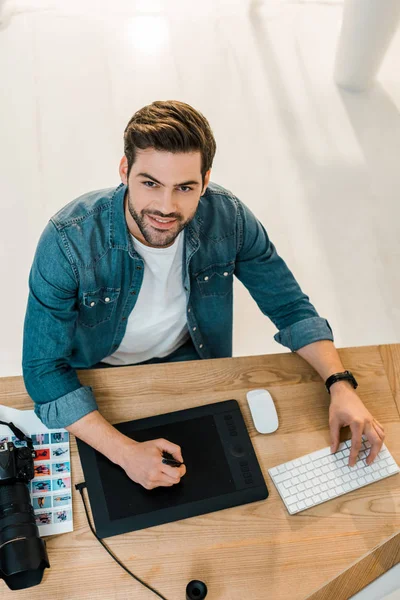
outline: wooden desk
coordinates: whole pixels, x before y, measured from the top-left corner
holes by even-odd
[[[294,516],[289,516],[267,472],[268,468],[329,445],[328,414],[329,398],[319,377],[297,354],[283,354],[79,372],[82,383],[93,387],[102,413],[112,423],[234,398],[238,400],[270,492],[267,500],[115,537],[108,540],[109,546],[128,568],[171,600],[184,600],[186,585],[193,578],[207,582],[209,600],[345,600],[400,561],[400,476],[394,476],[320,505]],[[95,598],[149,600],[157,597],[126,574],[108,555],[89,530],[79,494],[74,492],[74,532],[47,538],[51,569],[46,571],[42,585],[20,592],[11,592],[0,581],[0,597],[62,600]],[[400,463],[400,344],[340,349],[339,353],[345,366],[356,374],[360,397],[386,430],[386,442],[395,459]],[[277,406],[280,422],[278,431],[270,435],[260,435],[255,431],[246,402],[246,391],[262,386],[270,390]],[[0,379],[0,403],[21,409],[33,408],[20,376]],[[82,473],[75,440],[71,441],[73,482],[82,481]]]

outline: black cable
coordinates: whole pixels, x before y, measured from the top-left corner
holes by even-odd
[[[75,487],[80,493],[83,503],[85,511],[89,526],[93,534],[100,543],[115,561],[130,575],[136,580],[163,600],[168,600],[153,588],[147,584],[135,575],[126,567],[123,564],[113,553],[104,542],[103,539],[98,536],[92,525],[90,520],[88,511],[82,489],[86,487],[86,482],[79,483],[81,484],[76,484]]]

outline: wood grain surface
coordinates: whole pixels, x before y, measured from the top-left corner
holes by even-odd
[[[208,588],[207,600],[304,600],[340,600],[348,598],[399,560],[397,534],[400,530],[400,475],[394,476],[292,516],[288,514],[267,472],[273,466],[329,445],[328,413],[329,397],[318,374],[297,353],[282,354],[95,370],[78,372],[82,384],[92,386],[102,414],[112,423],[135,419],[234,398],[238,401],[270,493],[266,500],[107,539],[108,545],[127,567],[170,600],[184,600],[186,585],[192,578],[206,581]],[[74,532],[46,538],[52,569],[47,570],[41,586],[20,592],[10,592],[4,585],[0,586],[0,598],[50,598],[54,600],[108,598],[146,600],[157,597],[126,574],[108,555],[89,530],[79,494],[73,491]],[[343,364],[354,373],[359,383],[358,392],[367,407],[385,427],[387,446],[399,464],[400,460],[399,376],[400,372],[400,345],[339,349]],[[246,401],[246,391],[259,387],[266,387],[274,398],[280,421],[279,429],[274,434],[262,435],[255,431]],[[0,403],[20,409],[33,408],[20,376],[0,379]],[[71,438],[72,477],[75,484],[83,479],[76,442]],[[350,437],[344,429],[342,439]]]

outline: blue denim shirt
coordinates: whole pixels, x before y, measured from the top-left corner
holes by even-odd
[[[40,238],[29,277],[29,295],[24,327],[23,360],[23,375],[26,388],[35,404],[35,412],[46,426],[51,428],[66,427],[98,407],[91,387],[81,385],[75,369],[90,367],[115,351],[123,339],[129,315],[135,308],[143,279],[144,261],[134,249],[124,214],[125,185],[114,188],[88,193],[68,204],[51,218]],[[247,207],[229,191],[218,185],[210,182],[200,201],[194,218],[185,230],[183,284],[187,299],[187,323],[193,343],[200,357],[206,359],[232,356],[233,300],[233,275],[245,285],[263,313],[270,318],[278,330],[274,340],[294,351],[317,340],[333,340],[332,331],[327,321],[319,316],[270,240],[264,228]]]

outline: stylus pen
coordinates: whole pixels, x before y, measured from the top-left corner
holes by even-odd
[[[177,467],[182,465],[185,463],[175,460],[176,459],[171,459],[163,458],[162,461],[163,463],[168,465],[171,466],[175,466]]]

